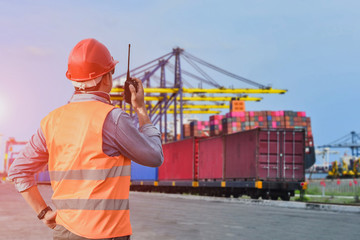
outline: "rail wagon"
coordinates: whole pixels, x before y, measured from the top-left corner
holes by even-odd
[[[155,191],[173,193],[189,193],[215,196],[238,197],[242,195],[248,195],[252,198],[275,199],[289,200],[295,190],[303,188],[305,179],[305,135],[302,129],[258,129],[251,130],[209,138],[193,137],[163,145],[164,163],[157,171],[157,175],[152,179],[139,179],[141,172],[136,173],[137,179],[132,178],[131,190],[140,191]]]

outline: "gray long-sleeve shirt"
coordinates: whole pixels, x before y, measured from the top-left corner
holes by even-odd
[[[161,136],[159,131],[153,124],[145,124],[137,130],[131,118],[126,112],[119,108],[114,108],[108,115],[105,120],[102,133],[103,141],[103,152],[109,156],[117,156],[122,155],[142,165],[152,167],[157,167],[161,165],[163,161],[163,155],[161,141]],[[16,189],[21,192],[31,187],[36,184],[34,174],[44,169],[48,161],[48,152],[44,135],[40,127],[39,128],[12,164],[8,173],[8,179],[15,182]],[[103,96],[88,93],[90,94],[74,94],[70,102],[89,101],[101,101],[107,103],[110,101]]]

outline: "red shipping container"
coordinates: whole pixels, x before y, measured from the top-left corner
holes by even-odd
[[[272,129],[270,130],[257,128],[258,129],[226,135],[224,138],[225,144],[225,179],[245,179],[273,181],[302,181],[305,179],[304,172],[304,151],[305,147],[304,130],[300,129]]]
[[[198,168],[199,180],[212,179],[223,179],[223,166],[224,162],[223,157],[224,159],[223,148],[223,136],[218,136],[220,137],[216,137],[205,139],[199,140],[199,161]]]
[[[164,162],[158,170],[158,180],[191,180],[197,177],[197,166],[198,148],[198,144],[199,138],[192,137],[184,140],[163,144]]]

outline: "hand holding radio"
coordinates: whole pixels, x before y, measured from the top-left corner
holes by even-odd
[[[130,47],[131,45],[129,43],[128,56],[128,61],[127,78],[124,85],[124,93],[125,101],[126,103],[131,104],[135,111],[139,111],[146,112],[146,110],[144,100],[144,91],[142,83],[140,79],[136,78],[131,78],[130,75],[129,67],[130,61]]]
[[[129,89],[131,93],[131,102],[132,106],[134,109],[136,111],[143,108],[145,109],[144,95],[144,91],[142,83],[140,79],[136,78],[130,78],[136,83],[134,84],[129,84]],[[135,85],[135,84],[136,84],[136,88]]]
[[[144,100],[144,90],[141,79],[135,78],[131,78],[130,75],[129,67],[130,59],[130,45],[129,43],[128,57],[128,61],[127,80],[125,81],[124,88],[124,94],[125,102],[132,105],[133,108],[137,114],[139,122],[140,127],[144,125],[145,124],[151,124],[151,121],[147,113],[147,112]]]
[[[135,93],[138,92],[138,84],[136,80],[135,82],[135,78],[130,78],[130,77],[125,81],[125,85],[124,87],[125,91],[124,94],[125,98],[125,102],[129,104],[132,104],[131,100],[132,98],[132,92],[131,92],[129,87],[132,86],[135,88]]]

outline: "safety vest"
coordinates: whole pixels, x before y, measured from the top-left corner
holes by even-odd
[[[49,156],[48,165],[53,193],[52,200],[57,209],[56,222],[75,234],[87,238],[110,238],[124,236],[132,234],[129,209],[129,197],[131,165],[131,161],[123,156],[109,157],[102,151],[102,130],[105,119],[108,114],[114,107],[99,101],[88,101],[86,102],[72,102],[53,111],[41,121],[41,128],[46,140]]]

